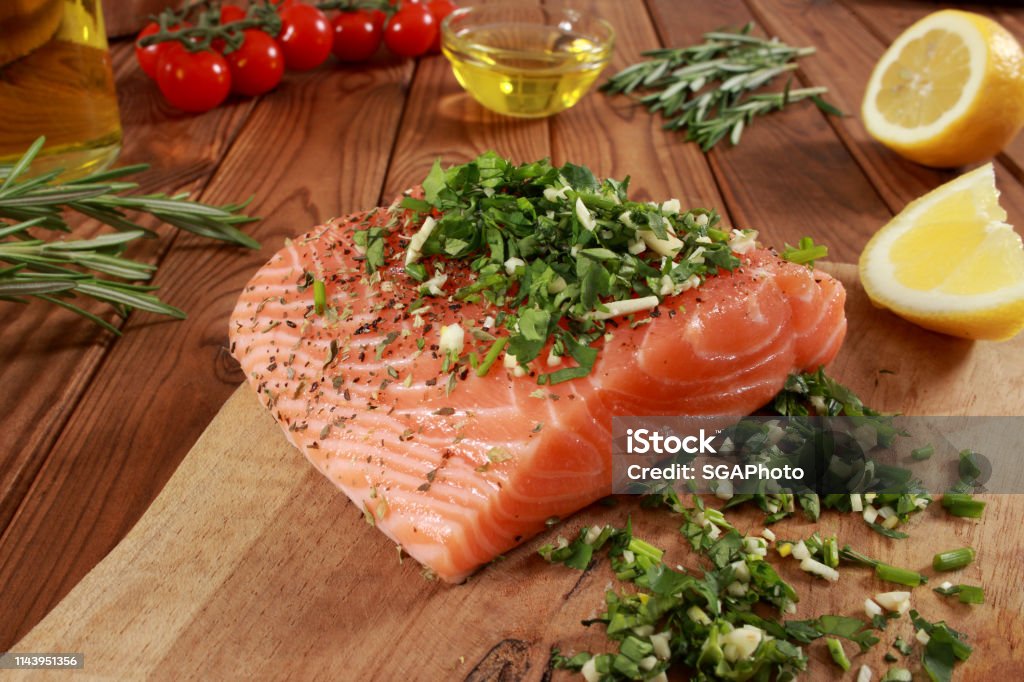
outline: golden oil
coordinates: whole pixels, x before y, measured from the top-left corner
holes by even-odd
[[[46,135],[46,143],[31,170],[36,173],[58,167],[66,169],[64,179],[70,179],[107,166],[120,150],[122,134],[111,66],[99,0],[14,0],[0,3],[0,160],[0,173],[18,159],[38,136]]]
[[[485,107],[502,114],[519,117],[542,117],[557,113],[574,105],[589,89],[610,58],[612,47],[611,39],[599,44],[598,39],[555,25],[507,22],[498,24],[465,27],[446,37],[442,44],[442,50],[452,65],[454,74],[460,85]]]

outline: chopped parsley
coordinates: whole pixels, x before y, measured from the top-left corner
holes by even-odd
[[[563,538],[538,550],[546,560],[580,570],[588,569],[596,553],[606,547],[617,579],[632,583],[632,589],[606,592],[606,611],[585,624],[602,624],[609,638],[618,643],[618,652],[606,654],[579,653],[569,658],[553,651],[553,667],[593,672],[603,680],[652,679],[675,662],[683,662],[696,672],[696,679],[746,680],[751,679],[791,679],[806,668],[807,658],[800,645],[828,636],[848,639],[865,652],[879,642],[869,624],[857,618],[827,614],[811,620],[783,620],[773,615],[791,613],[798,595],[758,553],[758,541],[731,528],[721,516],[694,496],[695,508],[685,508],[676,496],[672,503],[687,518],[682,531],[707,562],[704,568],[690,572],[664,563],[662,550],[634,536],[629,522],[623,530],[607,526],[581,529],[577,538],[571,542]],[[719,535],[705,532],[710,526],[729,529]]]
[[[957,661],[966,661],[972,653],[972,647],[967,644],[965,635],[947,626],[945,622],[932,623],[922,618],[916,610],[910,610],[910,617],[916,629],[922,630],[928,634],[929,638],[923,649],[921,657],[922,666],[932,682],[951,682],[953,674],[953,667]]]
[[[386,254],[384,234],[378,227],[357,231],[356,241],[371,275],[390,258],[403,261],[405,271],[425,297],[442,297],[507,311],[491,330],[496,341],[475,371],[484,376],[502,351],[514,358],[515,365],[525,366],[549,347],[555,370],[537,377],[538,383],[552,385],[587,375],[597,358],[596,342],[604,336],[607,319],[652,310],[666,298],[699,285],[707,277],[739,267],[738,254],[754,246],[755,232],[720,229],[718,213],[705,209],[681,210],[677,200],[656,204],[628,200],[627,180],[598,180],[588,168],[571,164],[555,167],[548,160],[516,165],[490,151],[468,163],[444,169],[436,162],[423,183],[424,198],[406,197],[399,205],[419,218],[421,226],[401,254]],[[452,276],[456,270],[467,272],[465,277]]]

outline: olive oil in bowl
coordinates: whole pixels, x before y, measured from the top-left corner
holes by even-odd
[[[456,79],[482,106],[505,115],[532,118],[551,115],[573,106],[589,89],[611,57],[614,35],[610,25],[600,20],[583,17],[578,11],[503,3],[456,10],[443,25],[442,51],[451,63]]]

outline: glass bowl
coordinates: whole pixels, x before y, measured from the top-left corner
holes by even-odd
[[[459,84],[484,107],[504,115],[531,118],[549,116],[573,106],[588,90],[611,58],[614,42],[614,30],[607,22],[576,9],[538,5],[534,3],[504,2],[493,4],[459,8],[442,22],[442,51],[449,61]]]

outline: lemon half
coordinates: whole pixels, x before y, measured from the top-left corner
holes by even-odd
[[[943,185],[912,202],[870,240],[861,255],[859,265],[861,281],[870,299],[876,304],[928,329],[966,338],[1000,340],[1011,338],[1024,328],[1024,250],[1021,238],[1006,221],[1006,213],[999,204],[993,165],[987,164]]]
[[[1024,125],[1024,51],[1014,37],[995,21],[977,14],[955,10],[943,10],[929,15],[914,24],[895,40],[876,65],[868,83],[862,107],[862,119],[869,133],[876,139],[906,158],[928,166],[953,167],[985,160],[999,152]]]

